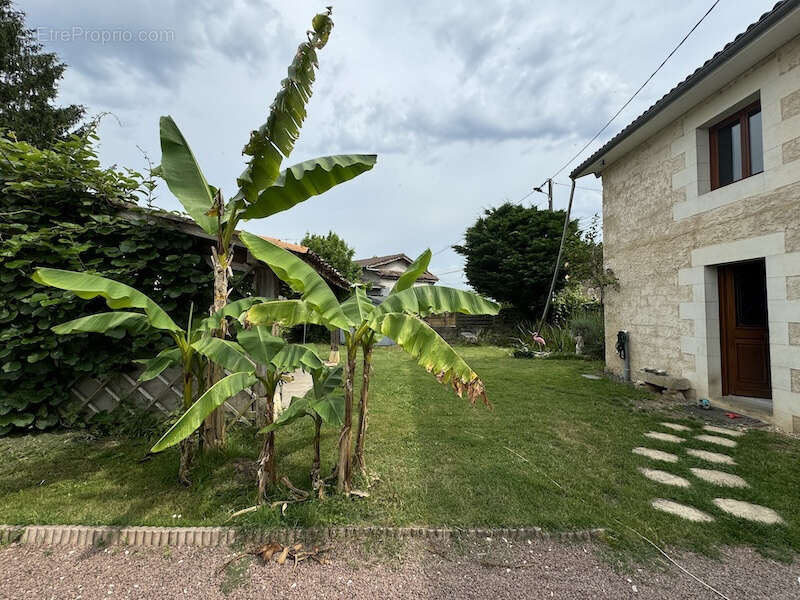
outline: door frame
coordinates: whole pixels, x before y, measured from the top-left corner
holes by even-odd
[[[766,369],[769,376],[768,387],[768,396],[752,396],[760,400],[771,401],[772,397],[772,387],[769,326],[769,314],[767,298],[766,273],[766,261],[762,258],[753,259],[722,264],[716,266],[719,307],[720,360],[721,384],[721,396],[737,396],[732,390],[736,370],[735,364],[734,341],[731,337],[730,325],[736,322],[736,309],[731,267],[738,265],[750,263],[762,263],[764,269],[765,279],[764,292],[765,298],[767,339],[766,350]],[[742,397],[750,397],[748,394]]]

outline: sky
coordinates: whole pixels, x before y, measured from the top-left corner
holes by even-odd
[[[334,28],[328,45],[319,53],[320,67],[300,139],[285,166],[325,154],[378,153],[378,165],[370,172],[274,217],[245,223],[243,229],[297,242],[307,233],[335,231],[356,249],[356,258],[403,252],[413,257],[429,247],[435,252],[430,268],[447,286],[464,287],[463,258],[450,249],[487,208],[520,200],[562,166],[604,125],[710,7],[714,0],[686,0],[679,3],[660,0],[565,0],[427,1],[343,0],[333,5]],[[42,44],[69,65],[59,91],[58,102],[85,104],[88,114],[112,113],[100,123],[100,156],[103,164],[146,170],[145,154],[157,165],[160,161],[158,116],[170,114],[185,134],[209,181],[230,197],[246,161],[240,152],[251,131],[262,124],[288,66],[312,19],[326,4],[304,0],[138,0],[134,2],[99,0],[26,0],[17,4]],[[571,167],[582,160],[773,6],[773,0],[723,0],[627,109]],[[579,179],[573,212],[584,227],[601,209],[601,180],[591,176]],[[569,167],[554,181],[555,208],[567,207]],[[154,204],[175,211],[181,206],[162,183]],[[546,196],[534,192],[522,204],[546,205]]]

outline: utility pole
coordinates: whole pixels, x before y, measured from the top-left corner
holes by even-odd
[[[548,207],[549,211],[553,211],[553,190],[552,179],[548,179],[547,183],[548,183],[547,191],[548,199]]]

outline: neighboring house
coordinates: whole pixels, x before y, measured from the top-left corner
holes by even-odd
[[[362,268],[362,279],[367,285],[367,293],[375,301],[379,303],[384,297],[388,295],[398,279],[414,260],[402,253],[390,255],[357,260],[353,261]],[[438,282],[438,278],[426,270],[417,280],[416,285],[433,285]]]
[[[630,359],[635,379],[648,366],[688,379],[696,396],[740,412],[757,414],[789,431],[800,432],[800,36],[800,0],[782,1],[618,134],[570,175],[575,179],[591,173],[603,179],[604,259],[620,280],[620,289],[608,291],[605,307],[607,365],[618,374],[624,366],[614,351],[618,329],[630,331]]]

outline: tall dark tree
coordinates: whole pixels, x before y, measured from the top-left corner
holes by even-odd
[[[452,246],[455,251],[466,257],[465,273],[470,285],[479,293],[512,306],[527,317],[534,318],[546,301],[561,238],[565,215],[564,211],[550,211],[507,203],[495,208],[487,209],[474,225],[467,229],[464,244]],[[570,221],[567,233],[567,249],[580,242],[577,221]],[[562,265],[555,289],[556,293],[564,286],[567,269]]]
[[[82,117],[84,113],[84,107],[77,105],[58,107],[53,104],[57,91],[57,83],[62,78],[66,67],[54,53],[43,52],[43,46],[38,42],[34,31],[25,27],[24,13],[15,9],[11,0],[0,0],[0,129],[16,132],[17,139],[26,141],[37,147],[49,147],[55,142],[64,138]]]
[[[339,236],[332,230],[326,235],[306,233],[300,244],[308,247],[341,273],[347,279],[354,282],[360,280],[361,268],[353,262],[355,251]]]

